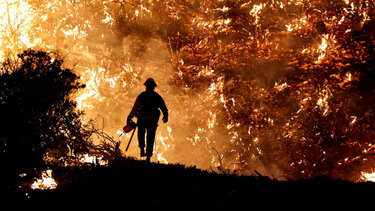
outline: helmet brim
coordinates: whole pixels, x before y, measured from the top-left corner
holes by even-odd
[[[153,82],[146,82],[143,84],[147,87],[157,87],[157,84]]]

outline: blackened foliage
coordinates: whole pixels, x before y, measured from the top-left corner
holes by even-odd
[[[76,110],[76,103],[71,100],[69,96],[80,88],[85,87],[77,81],[80,78],[70,70],[62,67],[63,61],[58,55],[41,51],[28,50],[18,55],[20,63],[14,70],[9,70],[9,65],[2,65],[2,74],[0,78],[0,147],[1,151],[0,156],[0,165],[14,173],[37,167],[43,165],[43,157],[48,149],[59,149],[61,153],[66,153],[69,148],[76,151],[85,150],[85,140],[86,134],[82,129],[79,117],[82,114]]]

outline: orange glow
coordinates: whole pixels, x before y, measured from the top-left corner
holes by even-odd
[[[164,98],[170,111],[170,120],[166,125],[159,122],[155,151],[155,160],[164,163],[181,163],[207,169],[221,165],[251,175],[256,168],[262,173],[281,178],[284,173],[282,169],[293,167],[299,177],[310,177],[316,170],[318,165],[328,157],[328,150],[322,147],[330,145],[324,142],[333,139],[342,140],[347,147],[354,145],[362,150],[365,145],[360,141],[372,141],[371,137],[363,135],[362,140],[354,140],[358,131],[370,130],[365,118],[371,116],[369,111],[358,111],[339,102],[361,79],[362,72],[356,67],[367,64],[370,56],[365,47],[373,38],[366,43],[360,33],[373,18],[374,7],[371,1],[342,0],[329,4],[325,1],[294,0],[254,1],[243,2],[229,1],[191,2],[142,0],[125,2],[108,0],[77,1],[59,0],[44,1],[30,0],[5,0],[0,3],[0,47],[0,61],[4,61],[8,54],[16,54],[27,48],[36,48],[48,51],[57,51],[64,56],[66,66],[73,69],[87,86],[71,97],[77,101],[77,108],[85,112],[82,121],[87,123],[91,120],[116,140],[121,139],[120,150],[124,148],[131,135],[120,132],[137,95],[144,90],[143,83],[146,78],[153,77],[158,85],[156,89]],[[327,128],[332,123],[325,118],[335,118],[340,114],[344,117],[340,120],[347,129]],[[106,165],[104,159],[83,155],[80,161],[92,163],[102,159],[100,165]],[[135,140],[126,155],[138,157],[139,153]],[[354,158],[344,158],[336,158],[337,167],[352,162]],[[323,159],[317,161],[309,160],[307,154],[314,152]],[[311,171],[300,169],[295,166],[309,166]],[[301,144],[301,148],[286,148]],[[357,180],[359,172],[350,179]],[[371,164],[363,164],[363,168],[368,168]],[[368,154],[375,149],[367,148]],[[350,93],[359,98],[364,97]]]

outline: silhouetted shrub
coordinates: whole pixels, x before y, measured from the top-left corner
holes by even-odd
[[[88,133],[83,129],[80,117],[82,113],[76,109],[76,103],[71,99],[70,95],[85,86],[78,82],[79,77],[70,70],[63,67],[63,59],[57,54],[41,51],[27,50],[18,55],[17,61],[8,61],[3,63],[1,67],[0,84],[0,150],[0,164],[10,172],[17,173],[39,167],[44,165],[43,158],[47,150],[54,149],[63,155],[72,150],[78,152],[87,150],[87,142]]]

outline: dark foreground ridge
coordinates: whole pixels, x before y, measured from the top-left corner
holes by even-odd
[[[98,167],[88,166],[73,168],[54,169],[54,177],[59,184],[58,189],[45,191],[38,190],[1,188],[1,201],[16,210],[46,209],[55,210],[183,210],[246,210],[272,208],[294,208],[298,209],[315,208],[345,208],[353,205],[357,208],[368,206],[375,195],[375,183],[357,183],[319,178],[315,179],[294,181],[280,181],[261,176],[255,177],[217,174],[181,165],[167,165],[152,163],[148,163],[127,158],[122,158],[112,163],[107,167]]]

